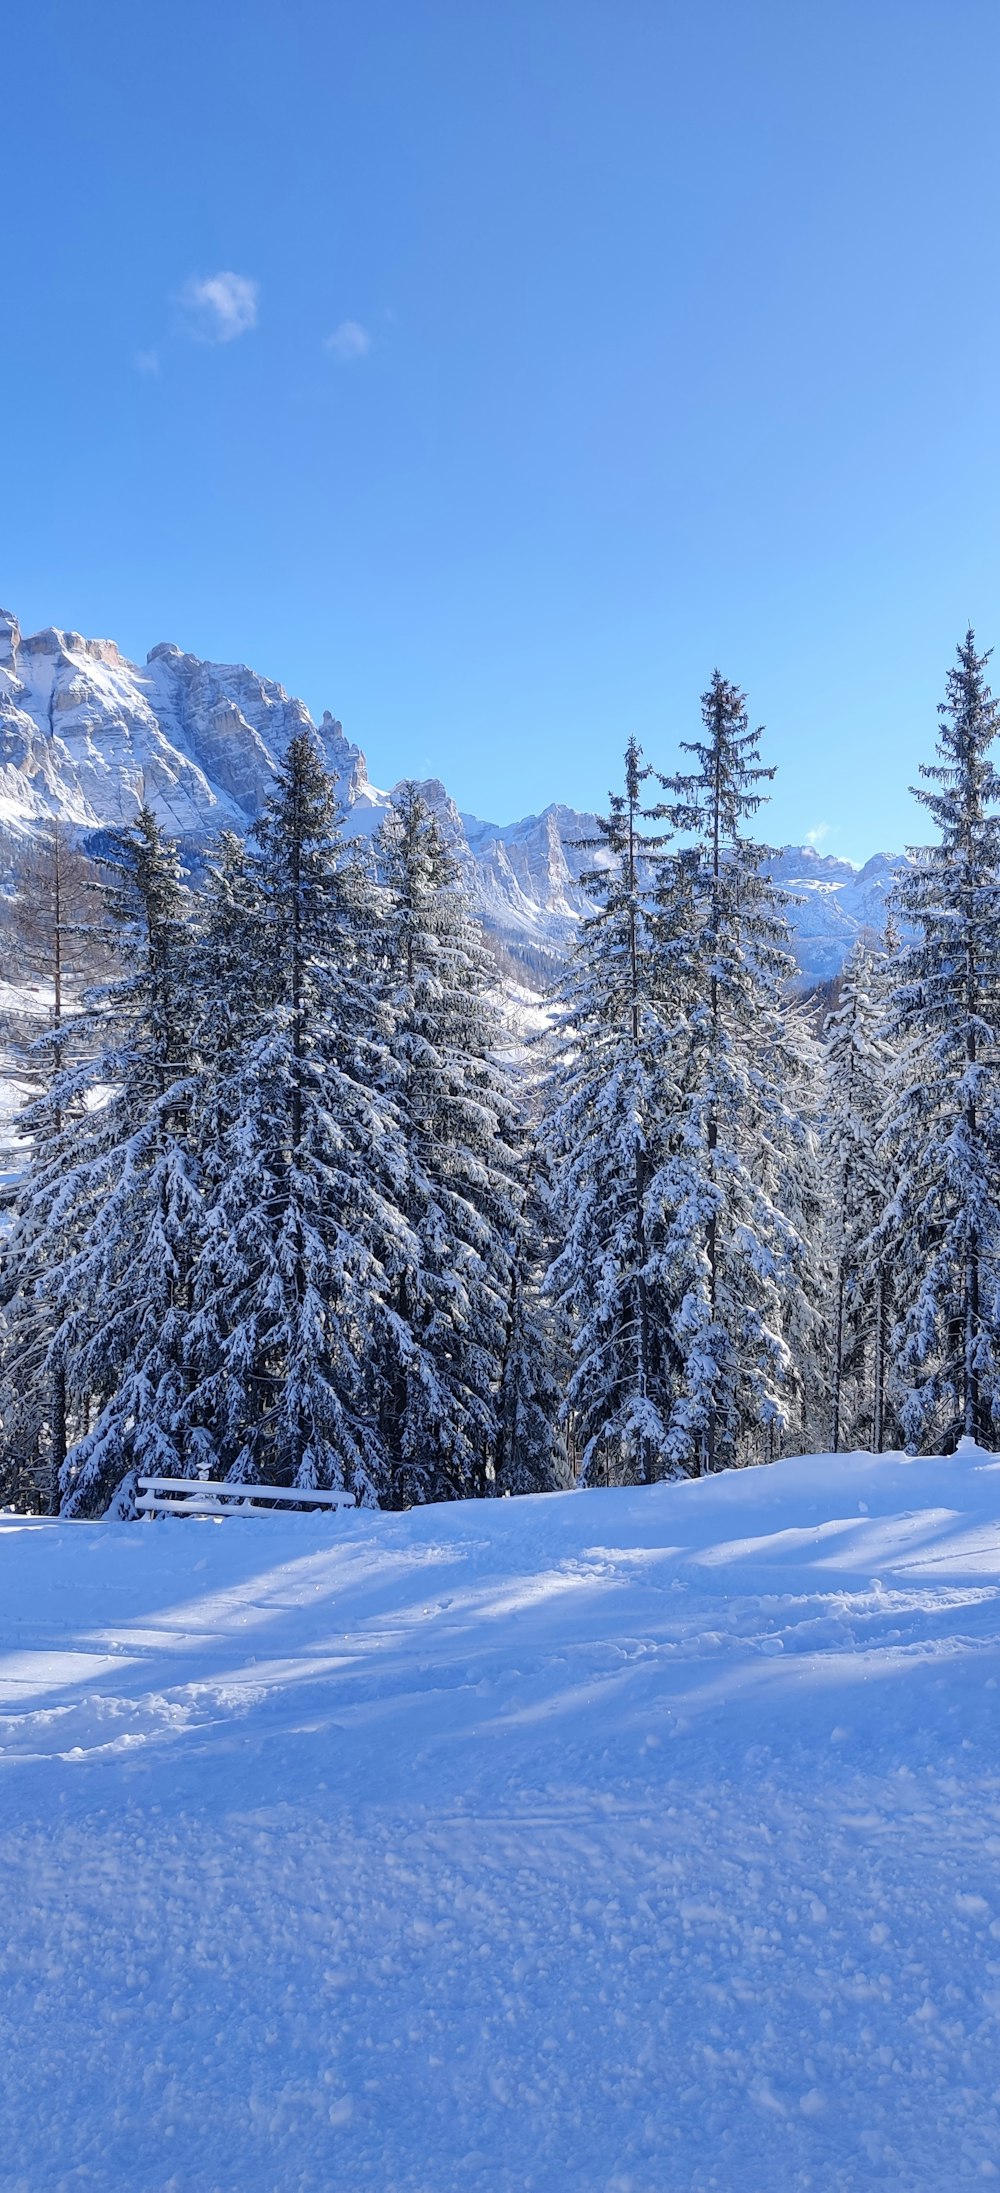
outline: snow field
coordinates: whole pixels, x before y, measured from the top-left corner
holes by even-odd
[[[0,1518],[0,2189],[15,2193],[564,2193],[852,2193],[861,2186],[930,2193],[1000,2176],[1000,1770],[1000,1464],[976,1452],[944,1461],[864,1456],[793,1460],[696,1484],[346,1516],[96,1526]]]

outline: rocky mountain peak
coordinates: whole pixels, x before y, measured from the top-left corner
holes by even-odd
[[[54,627],[24,638],[12,612],[0,611],[0,846],[56,814],[86,835],[130,819],[145,800],[167,829],[192,848],[204,847],[222,828],[245,830],[269,794],[275,764],[296,731],[314,726],[305,704],[246,665],[209,662],[167,640],[154,645],[141,668],[124,658],[114,643]],[[602,857],[587,842],[597,836],[595,818],[557,803],[511,824],[497,825],[460,812],[441,780],[428,779],[419,788],[440,820],[483,923],[532,980],[570,945],[588,901],[579,881]],[[810,980],[836,973],[858,931],[883,927],[885,897],[900,861],[878,853],[861,869],[812,847],[782,847],[772,872],[796,894],[790,915],[800,968]],[[364,755],[328,709],[314,728],[355,835],[376,829],[391,796],[370,784]]]
[[[20,630],[17,618],[9,611],[0,608],[0,667],[15,666],[17,649],[20,642]]]
[[[349,806],[370,792],[365,756],[358,747],[346,738],[341,722],[328,710],[324,710],[318,728],[318,735],[331,771],[339,780],[343,800]]]

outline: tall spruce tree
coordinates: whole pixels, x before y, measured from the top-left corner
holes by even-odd
[[[792,972],[783,895],[768,878],[768,849],[748,836],[744,825],[757,811],[774,771],[759,764],[759,731],[751,731],[743,693],[716,672],[702,702],[704,737],[684,747],[696,757],[694,770],[662,779],[673,824],[689,841],[666,874],[661,891],[671,933],[679,933],[685,965],[687,1039],[677,1098],[669,1194],[675,1213],[663,1254],[683,1362],[668,1425],[668,1449],[679,1467],[699,1472],[772,1455],[788,1424],[799,1378],[786,1335],[808,1279],[810,1257],[793,1213],[809,1199],[798,1176],[812,1164],[808,1135],[794,1108],[801,1063],[787,1033],[781,989]],[[679,888],[691,910],[686,939],[675,915]]]
[[[55,1315],[44,1284],[46,1274],[65,1256],[68,1244],[65,1225],[53,1225],[53,1211],[61,1207],[80,1097],[64,1099],[69,1019],[79,1012],[83,977],[109,961],[102,939],[101,898],[96,867],[74,844],[64,824],[55,819],[21,847],[14,861],[8,935],[16,953],[19,979],[29,972],[52,990],[47,1029],[31,1044],[23,1065],[37,1092],[18,1120],[18,1128],[31,1155],[28,1176],[20,1185],[0,1261],[0,1385],[4,1398],[4,1441],[0,1475],[8,1493],[58,1512],[60,1475],[67,1448],[67,1401],[64,1366],[50,1360]]]
[[[891,1130],[897,1114],[901,1090],[906,1086],[908,1062],[915,1039],[902,1039],[895,1025],[894,999],[900,972],[901,937],[890,905],[887,911],[882,942],[871,964],[871,990],[877,1018],[876,1038],[882,1062],[877,1135],[873,1149],[880,1176],[880,1190],[872,1212],[873,1223],[859,1247],[859,1283],[872,1308],[871,1385],[872,1398],[870,1444],[875,1453],[897,1443],[902,1436],[894,1401],[891,1342],[898,1285],[898,1255],[896,1234],[891,1215],[899,1182],[898,1144]]]
[[[945,1451],[962,1435],[988,1445],[1000,1420],[1000,1210],[996,1188],[1000,1159],[1000,1091],[997,1048],[1000,1026],[1000,784],[992,756],[1000,715],[985,675],[989,654],[979,654],[971,629],[961,644],[939,710],[938,761],[920,768],[925,782],[915,792],[937,828],[937,843],[917,850],[896,891],[898,910],[917,936],[903,954],[892,1014],[893,1038],[908,1052],[904,1088],[888,1135],[900,1178],[885,1228],[895,1245],[898,1287],[892,1382],[908,1447]]]
[[[879,1355],[885,1315],[878,1262],[865,1252],[873,1221],[886,1202],[887,1167],[880,1141],[891,1052],[879,1029],[882,1015],[873,956],[865,940],[855,945],[845,966],[838,1004],[826,1019],[825,1034],[826,1101],[821,1123],[833,1281],[829,1399],[829,1442],[834,1453],[847,1444],[873,1444],[880,1428]]]
[[[794,1444],[802,1452],[822,1451],[829,1439],[829,1367],[832,1284],[832,1267],[827,1222],[829,1195],[822,1144],[822,1118],[826,1092],[822,1038],[810,999],[784,994],[779,1007],[779,1031],[787,1050],[789,1073],[784,1093],[791,1118],[790,1132],[776,1138],[768,1178],[784,1219],[790,1223],[799,1243],[798,1278],[785,1296],[782,1329],[795,1369],[795,1407],[781,1440],[781,1452]],[[760,1434],[761,1453],[770,1460],[778,1451],[778,1433],[768,1425]]]
[[[572,962],[557,992],[556,1063],[543,1133],[553,1184],[552,1208],[561,1243],[549,1273],[548,1290],[573,1355],[566,1404],[585,1482],[650,1482],[664,1473],[676,1348],[658,1259],[664,1227],[664,1130],[674,1101],[671,1080],[672,997],[670,953],[650,914],[656,871],[664,855],[665,833],[648,827],[660,811],[644,802],[644,788],[652,773],[633,738],[625,750],[624,791],[613,794],[590,847],[604,857],[582,880],[597,906],[582,925]]]
[[[392,1148],[392,1123],[371,1074],[372,1024],[378,1013],[358,929],[365,890],[353,854],[343,843],[333,785],[310,732],[293,737],[247,854],[226,845],[210,891],[202,958],[206,1010],[218,1017],[215,1036],[205,1033],[205,1072],[197,1108],[197,1129],[209,1190],[204,1243],[194,1275],[189,1420],[214,1468],[234,1480],[350,1490],[370,1505],[386,1490],[386,1458],[367,1402],[366,1373],[384,1287],[370,1235],[385,1217],[379,1186]]]
[[[402,1503],[495,1491],[499,1407],[520,1221],[516,1184],[515,1117],[509,1078],[495,1060],[501,1025],[488,993],[496,978],[437,817],[416,784],[400,786],[375,842],[383,899],[383,1000],[390,1031],[392,1109],[399,1125],[401,1166],[395,1191],[406,1230],[405,1253],[396,1255],[390,1302],[394,1315],[377,1368],[382,1429],[391,1459],[391,1498]]]
[[[45,1084],[15,1122],[28,1156],[18,1182],[0,1252],[0,1387],[3,1443],[0,1464],[0,1498],[57,1514],[61,1495],[60,1477],[67,1450],[69,1418],[65,1365],[52,1348],[60,1320],[52,1297],[59,1273],[78,1237],[73,1183],[83,1105],[83,1090],[69,1092],[65,1070],[65,1030],[61,1023],[34,1063]]]
[[[187,980],[187,904],[175,850],[163,837],[151,811],[142,809],[134,826],[118,832],[102,865],[108,878],[109,940],[122,966],[122,974],[92,995],[88,1011],[73,1024],[74,1060],[63,1060],[36,1115],[27,1115],[33,1145],[8,1254],[15,1262],[25,1241],[33,1243],[37,1288],[53,1318],[45,1372],[59,1398],[52,1425],[53,1472],[64,1441],[68,1448],[59,1472],[64,1512],[98,1514],[123,1484],[126,1511],[132,1472],[138,1468],[179,1468],[178,1412],[182,1402],[187,1282],[197,1234],[198,1197],[187,1134],[190,998]]]
[[[571,1478],[561,1406],[566,1367],[554,1320],[543,1293],[543,1281],[552,1256],[551,1186],[545,1174],[544,1153],[538,1136],[533,1136],[522,1158],[520,1219],[511,1264],[510,1293],[498,1399],[498,1429],[495,1462],[496,1490],[500,1495],[550,1491],[570,1484]]]

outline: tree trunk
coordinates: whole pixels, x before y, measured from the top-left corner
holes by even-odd
[[[63,1365],[58,1365],[54,1373],[52,1389],[51,1458],[48,1513],[53,1517],[59,1513],[61,1491],[61,1470],[67,1454],[67,1406],[66,1377]]]
[[[713,955],[718,954],[719,888],[721,872],[721,739],[717,726],[715,736],[715,754],[713,800],[713,845],[711,927]],[[713,1326],[716,1318],[718,1285],[718,1229],[717,1216],[714,1209],[707,1225],[706,1247],[709,1266],[709,1301]],[[717,1415],[716,1388],[714,1384],[708,1415],[704,1456],[706,1473],[714,1472],[717,1462]],[[710,991],[713,1072],[717,1068],[719,1021],[719,1007],[717,961],[713,956]],[[718,1145],[718,1119],[713,1107],[707,1120],[707,1142],[710,1186],[714,1189],[715,1179],[714,1155]]]
[[[832,1418],[832,1451],[838,1454],[840,1443],[841,1409],[843,1362],[844,1305],[845,1293],[845,1264],[842,1256],[838,1264],[838,1283]]]
[[[873,1414],[872,1437],[874,1452],[879,1453],[883,1452],[884,1427],[885,1292],[883,1275],[880,1270],[876,1282],[876,1305],[873,1378]]]
[[[982,1431],[980,1381],[977,1360],[980,1313],[980,1264],[978,1242],[970,1238],[966,1261],[964,1358],[963,1369],[963,1424],[965,1435],[980,1443]],[[966,1040],[966,1056],[969,1067],[975,1067],[977,1056],[976,1033],[971,1021],[979,1000],[971,939],[967,947],[967,1012],[970,1017]],[[966,1123],[970,1144],[970,1158],[975,1149],[977,1134],[977,1107],[973,1097],[967,1103]]]
[[[645,1406],[648,1396],[649,1306],[646,1275],[645,1184],[645,1168],[642,1150],[637,1147],[635,1155],[634,1196],[637,1270],[636,1277],[637,1382],[641,1403]],[[629,793],[628,854],[630,982],[632,1043],[637,1060],[640,1047],[641,1012],[640,1008],[636,908],[637,880],[635,848],[635,793],[630,784]],[[642,1481],[648,1484],[654,1479],[654,1460],[646,1428],[640,1436],[640,1466]]]

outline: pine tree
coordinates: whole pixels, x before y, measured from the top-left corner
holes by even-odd
[[[44,1088],[21,1112],[16,1124],[29,1156],[15,1192],[0,1259],[0,1394],[2,1398],[3,1451],[0,1480],[1,1497],[57,1514],[60,1500],[60,1475],[67,1449],[68,1414],[65,1368],[53,1355],[53,1342],[59,1321],[52,1298],[53,1281],[73,1242],[71,1179],[81,1104],[69,1098],[64,1068],[50,1044],[46,1047]],[[64,1039],[61,1025],[53,1040],[61,1049]]]
[[[897,1289],[897,1249],[894,1226],[887,1215],[892,1209],[899,1183],[898,1151],[891,1130],[905,1082],[912,1039],[902,1044],[894,1025],[894,999],[899,977],[901,938],[890,906],[887,911],[881,946],[872,963],[872,992],[877,1018],[876,1038],[883,1064],[875,1155],[880,1173],[880,1192],[874,1207],[874,1223],[859,1248],[859,1283],[872,1305],[872,1403],[870,1441],[873,1451],[880,1452],[901,1437],[890,1385],[892,1327]]]
[[[684,747],[696,757],[695,770],[663,779],[674,826],[691,840],[668,872],[662,892],[674,928],[679,876],[690,900],[691,918],[686,947],[687,1051],[679,1092],[669,1191],[675,1215],[663,1256],[683,1365],[668,1427],[668,1447],[678,1466],[697,1472],[771,1455],[786,1429],[798,1378],[786,1335],[808,1271],[807,1247],[790,1214],[808,1198],[797,1176],[811,1164],[808,1136],[794,1109],[800,1062],[787,1036],[781,992],[792,971],[781,894],[767,874],[768,849],[744,833],[775,771],[758,764],[759,733],[750,729],[743,693],[716,672],[702,702],[705,737]]]
[[[826,1020],[825,1066],[827,1089],[822,1128],[833,1268],[833,1306],[830,1393],[830,1446],[835,1453],[847,1442],[874,1441],[880,1412],[875,1390],[879,1377],[878,1345],[884,1317],[878,1268],[864,1252],[874,1217],[886,1202],[886,1160],[879,1145],[891,1052],[880,1032],[881,1013],[872,954],[863,940],[854,947],[845,966],[838,1005]]]
[[[788,1113],[784,1135],[778,1135],[769,1180],[783,1219],[790,1224],[798,1244],[796,1277],[784,1298],[782,1330],[794,1368],[797,1423],[792,1413],[778,1449],[778,1431],[768,1425],[761,1434],[761,1455],[766,1460],[794,1446],[803,1453],[822,1451],[829,1438],[830,1333],[833,1284],[828,1223],[829,1189],[822,1143],[822,1118],[826,1092],[823,1047],[810,1002],[791,993],[783,997],[778,1016],[778,1036],[785,1047],[790,1068],[783,1092]]]
[[[191,1285],[192,1301],[187,1343],[189,1377],[185,1413],[189,1452],[198,1476],[239,1475],[235,1462],[244,1445],[239,1402],[222,1369],[228,1335],[231,1233],[219,1210],[234,1171],[234,1144],[244,1099],[243,1066],[274,1000],[264,908],[254,885],[246,840],[225,831],[211,850],[199,900],[199,917],[191,954],[193,1006],[192,1046],[195,1057],[189,1130],[199,1172],[204,1216]]]
[[[917,938],[903,954],[893,1010],[893,1034],[910,1051],[906,1079],[889,1138],[901,1178],[884,1230],[894,1238],[899,1274],[898,1320],[894,1336],[893,1382],[907,1446],[945,1451],[962,1434],[986,1445],[1000,1417],[1000,1371],[997,1286],[1000,1226],[996,1187],[1000,1137],[997,1049],[1000,1013],[1000,781],[990,753],[1000,725],[998,706],[984,677],[989,655],[979,655],[971,629],[960,646],[939,711],[938,762],[920,768],[925,783],[915,791],[938,830],[937,844],[919,850],[897,887],[897,906]]]
[[[196,1123],[210,1192],[203,1248],[196,1268],[189,1417],[216,1469],[234,1480],[350,1490],[369,1505],[386,1489],[386,1459],[366,1399],[367,1360],[379,1337],[377,1323],[383,1282],[369,1237],[379,1224],[391,1231],[395,1216],[382,1202],[379,1185],[391,1158],[392,1122],[371,1077],[372,1024],[378,1010],[360,946],[359,908],[365,893],[355,860],[343,843],[332,784],[311,733],[293,737],[245,860],[231,844],[224,849],[213,885],[202,953],[207,1011],[222,1007],[214,1041],[205,1040],[206,1067]],[[238,1003],[223,1009],[236,983]]]
[[[574,1357],[566,1406],[580,1450],[582,1482],[651,1481],[663,1473],[675,1349],[658,1265],[658,1237],[662,1234],[663,1132],[671,1108],[669,948],[651,920],[650,901],[665,834],[647,828],[660,811],[643,804],[643,788],[652,773],[633,738],[626,747],[624,792],[613,794],[592,846],[604,860],[582,879],[597,907],[583,923],[571,965],[558,991],[558,1062],[550,1088],[544,1141],[553,1181],[553,1212],[561,1243],[547,1286]]]
[[[197,1224],[197,1196],[187,1137],[190,1001],[186,988],[186,901],[173,848],[165,844],[152,814],[143,809],[134,827],[120,831],[103,866],[109,877],[109,935],[124,971],[91,997],[66,1043],[62,1026],[52,1034],[60,1059],[45,1093],[25,1116],[32,1154],[20,1187],[4,1260],[6,1406],[9,1415],[24,1411],[32,1387],[44,1390],[50,1484],[60,1481],[63,1507],[71,1514],[100,1512],[133,1469],[180,1466],[175,1424],[182,1394],[186,1282]],[[17,1344],[26,1330],[33,1342],[21,1356]]]
[[[554,1321],[542,1294],[545,1273],[551,1258],[550,1185],[544,1176],[544,1154],[536,1137],[532,1138],[522,1170],[523,1184],[519,1226],[512,1260],[507,1325],[498,1399],[498,1429],[495,1465],[497,1494],[522,1494],[555,1490],[571,1483],[561,1408],[565,1369]]]
[[[82,1108],[80,1071],[65,1076],[65,1096],[77,1108],[70,1180],[61,1213],[66,1252],[51,1288],[61,1319],[51,1350],[54,1364],[63,1374],[78,1417],[97,1416],[69,1448],[61,1473],[63,1513],[100,1513],[117,1492],[126,1512],[134,1472],[184,1473],[186,1465],[181,1418],[185,1389],[185,1339],[190,1277],[200,1222],[198,1184],[189,1141],[191,997],[187,962],[189,907],[175,847],[165,840],[151,811],[143,807],[134,826],[121,830],[101,864],[108,875],[112,942],[124,965],[122,975],[95,998],[94,1023],[100,1046],[86,1066],[87,1093]]]
[[[383,897],[383,1001],[390,1029],[392,1111],[399,1123],[401,1166],[396,1191],[407,1238],[398,1241],[390,1300],[394,1317],[377,1367],[383,1434],[392,1458],[392,1499],[397,1502],[490,1493],[497,1487],[498,1399],[507,1335],[519,1214],[515,1187],[514,1112],[508,1079],[495,1060],[501,1025],[487,993],[495,977],[439,823],[415,784],[399,786],[375,844]]]
[[[4,1397],[4,1476],[9,1493],[58,1511],[59,1479],[68,1441],[65,1378],[61,1364],[49,1362],[55,1319],[42,1282],[48,1269],[66,1250],[65,1229],[57,1235],[52,1223],[53,1208],[60,1206],[71,1145],[59,1090],[67,1057],[67,1018],[79,1010],[78,990],[84,974],[105,960],[95,908],[100,898],[94,866],[73,844],[65,825],[56,820],[46,825],[20,849],[13,865],[8,935],[17,955],[18,979],[31,975],[52,992],[45,1034],[35,1039],[22,1063],[39,1090],[20,1117],[18,1128],[32,1154],[29,1177],[19,1190],[0,1265],[3,1317],[0,1333],[0,1388]]]

